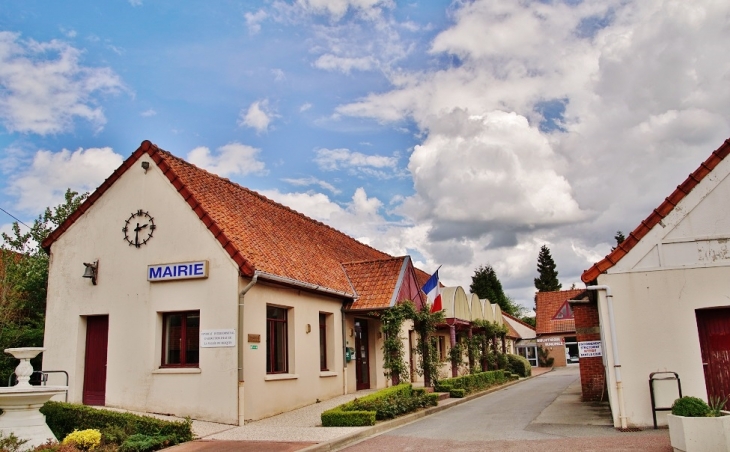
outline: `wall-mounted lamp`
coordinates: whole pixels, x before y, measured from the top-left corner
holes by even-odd
[[[99,262],[98,260],[91,263],[84,263],[85,269],[83,276],[85,278],[90,278],[93,285],[97,285],[96,279],[97,281],[98,266]]]
[[[141,167],[144,169],[145,175],[148,169],[149,169],[150,165],[148,161],[142,161],[141,163]]]

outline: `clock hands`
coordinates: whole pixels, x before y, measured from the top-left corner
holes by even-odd
[[[140,231],[148,226],[148,224],[145,224],[141,226],[140,225],[138,222],[137,225],[134,230],[135,232],[135,245],[138,249],[140,247],[139,240],[139,231]]]

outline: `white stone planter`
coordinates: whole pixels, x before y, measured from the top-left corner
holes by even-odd
[[[724,412],[725,416],[717,417],[689,417],[677,416],[670,414],[667,416],[669,428],[671,444],[675,451],[690,452],[730,452],[730,413]]]

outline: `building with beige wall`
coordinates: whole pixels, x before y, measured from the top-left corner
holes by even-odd
[[[359,389],[384,387],[390,383],[383,376],[380,325],[374,313],[407,299],[423,303],[417,271],[408,257],[393,257],[363,244],[342,233],[227,180],[204,171],[145,141],[42,245],[50,254],[44,370],[65,370],[70,374],[69,401],[168,414],[231,424],[262,418]]]
[[[606,380],[615,426],[650,426],[653,422],[648,379],[653,372],[677,372],[681,380],[683,394],[705,399],[730,396],[730,266],[730,178],[730,139],[704,162],[612,252],[581,275],[593,295],[591,302],[597,307],[603,363],[607,373]],[[657,387],[658,406],[668,406],[677,395],[676,381]],[[658,424],[666,424],[665,412],[659,412]]]

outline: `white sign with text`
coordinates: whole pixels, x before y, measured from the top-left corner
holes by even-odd
[[[585,341],[578,343],[579,353],[579,358],[594,357],[602,357],[602,350],[601,341]]]
[[[206,348],[229,347],[234,347],[236,343],[236,333],[235,329],[219,329],[215,330],[202,330],[200,333],[200,348]]]

